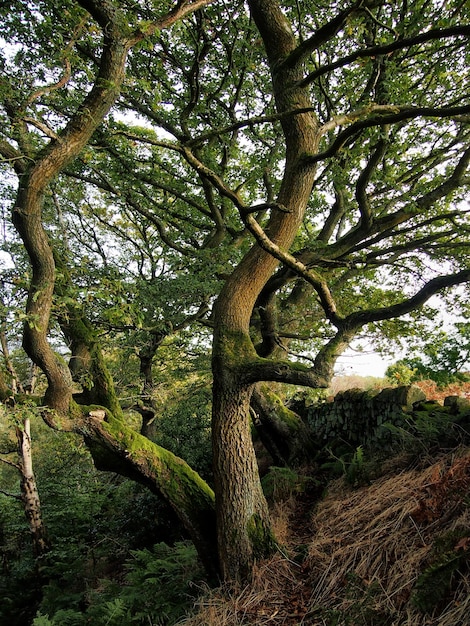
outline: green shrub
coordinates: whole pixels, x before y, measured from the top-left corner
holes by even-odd
[[[470,437],[470,423],[469,416],[463,413],[454,415],[449,407],[432,402],[421,402],[400,424],[387,422],[382,425],[389,430],[392,435],[395,448],[399,446],[406,451],[415,452],[426,451],[435,446],[444,447],[451,447],[467,442]]]
[[[212,476],[211,425],[211,393],[209,388],[205,387],[200,388],[196,386],[182,397],[181,401],[166,409],[164,417],[158,419],[156,427],[157,434],[153,438],[159,445],[169,450],[184,460],[207,481],[211,482]]]
[[[308,483],[316,480],[310,477],[300,475],[293,470],[287,467],[278,467],[272,466],[269,471],[262,479],[262,486],[266,497],[270,500],[275,501],[284,500],[295,494],[302,493],[305,489]]]
[[[126,564],[126,572],[122,581],[102,580],[98,588],[88,592],[81,604],[87,603],[86,609],[81,610],[78,604],[73,608],[53,610],[51,597],[49,597],[48,607],[42,606],[32,626],[84,626],[90,624],[94,626],[118,626],[139,625],[170,626],[190,610],[198,593],[197,583],[203,579],[203,571],[198,562],[196,552],[192,544],[180,542],[171,547],[162,543],[158,544],[151,550],[146,549],[131,551],[131,557]],[[63,604],[62,600],[56,598],[57,604]],[[56,595],[61,593],[56,588]]]
[[[470,550],[467,546],[468,528],[463,527],[451,530],[435,540],[431,557],[427,566],[419,576],[414,586],[411,597],[412,604],[421,612],[429,614],[445,605],[459,581],[469,571],[470,561]]]
[[[334,445],[325,447],[325,451],[328,455],[328,459],[321,464],[321,469],[326,470],[335,476],[344,476],[347,483],[353,486],[368,484],[372,475],[375,471],[377,462],[373,457],[366,456],[363,446],[360,445],[355,448],[341,442]]]

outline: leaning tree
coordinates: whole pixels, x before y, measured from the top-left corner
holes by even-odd
[[[283,412],[261,383],[276,382],[319,388],[329,385],[337,358],[362,331],[391,339],[394,333],[415,332],[420,320],[435,314],[428,301],[440,293],[457,309],[470,279],[467,189],[470,148],[468,76],[470,22],[466,3],[360,1],[347,3],[252,0],[248,2],[180,2],[163,18],[153,2],[116,3],[96,0],[66,3],[59,10],[53,2],[15,2],[15,11],[1,10],[5,25],[1,88],[3,127],[0,148],[6,170],[19,181],[12,205],[12,223],[28,255],[32,272],[25,309],[23,347],[47,377],[44,418],[52,427],[73,430],[84,435],[98,467],[115,469],[146,483],[170,502],[190,533],[208,569],[230,580],[248,576],[253,560],[276,547],[251,440],[251,415],[278,440],[301,426],[292,414],[281,426]],[[122,400],[108,368],[111,349],[132,345],[139,362],[142,388],[136,403],[147,432],[159,407],[154,403],[152,365],[160,346],[177,333],[186,333],[189,346],[212,335],[213,408],[212,425],[214,492],[183,462],[127,426]],[[68,364],[51,348],[50,333],[59,329],[69,348]]]

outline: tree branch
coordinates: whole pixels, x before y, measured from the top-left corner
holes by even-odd
[[[432,29],[412,37],[397,40],[385,45],[373,46],[357,51],[332,63],[323,66],[307,75],[299,84],[302,87],[310,84],[319,77],[352,63],[358,59],[376,57],[382,55],[387,55],[398,50],[415,46],[430,41],[453,37],[470,37],[470,25],[459,25],[445,29]]]
[[[355,326],[362,326],[368,323],[390,319],[404,315],[420,307],[434,295],[447,288],[468,282],[470,281],[470,269],[466,269],[456,273],[437,277],[428,282],[413,296],[397,304],[385,307],[356,312],[349,315],[344,319],[344,324],[351,324]]]
[[[2,489],[0,489],[0,493],[5,496],[8,497],[21,501],[22,500],[22,496],[20,494],[16,494],[8,492]]]
[[[142,30],[137,31],[129,41],[130,46],[133,46],[137,43],[161,30],[165,29],[190,14],[212,3],[215,0],[180,0],[177,4],[174,9],[158,20],[145,26]]]
[[[304,157],[305,164],[313,164],[331,157],[337,153],[344,147],[348,140],[366,128],[377,126],[394,124],[403,121],[420,117],[431,118],[446,118],[458,120],[460,116],[470,113],[470,105],[463,105],[465,106],[436,108],[432,107],[395,107],[396,113],[379,115],[374,115],[366,119],[354,123],[339,134],[328,148],[322,152]],[[349,115],[341,116],[346,122]],[[335,120],[331,120],[328,124],[333,125]],[[389,110],[393,107],[390,105]]]
[[[279,382],[315,388],[327,388],[330,382],[330,378],[326,378],[322,372],[317,371],[315,367],[311,368],[299,363],[294,363],[277,359],[272,360],[260,358],[248,363],[244,363],[243,369],[240,374],[243,383],[247,385],[263,381],[268,382]]]
[[[359,176],[357,181],[355,194],[361,216],[360,223],[365,232],[368,232],[372,224],[373,218],[370,202],[367,192],[367,186],[377,166],[385,154],[387,146],[387,142],[384,138],[380,138],[367,164]]]
[[[56,132],[52,129],[46,124],[40,121],[30,117],[23,117],[22,120],[25,124],[30,124],[34,126],[39,130],[44,133],[45,136],[51,139],[58,140],[59,138]]]
[[[361,2],[360,0],[341,12],[331,20],[320,28],[309,38],[296,47],[282,63],[283,67],[291,68],[304,60],[309,55],[337,34],[347,22],[347,18],[360,6]]]
[[[377,244],[385,239],[398,236],[398,237],[415,232],[423,227],[431,225],[436,222],[444,221],[448,221],[455,225],[455,217],[464,215],[468,212],[456,210],[452,212],[437,215],[405,228],[394,230],[391,229],[383,230],[374,237],[365,240],[350,250],[349,253],[352,255]],[[370,259],[381,256],[390,252],[401,251],[410,251],[415,250],[422,246],[426,243],[435,241],[456,233],[455,228],[453,229],[419,238],[419,239],[414,238],[405,243],[387,247],[367,254],[366,263]],[[465,227],[459,225],[464,231]]]
[[[46,188],[61,170],[76,158],[101,123],[119,94],[125,71],[125,64],[130,47],[142,39],[145,33],[134,39],[128,37],[125,17],[115,3],[105,0],[81,0],[79,4],[91,14],[101,27],[103,38],[99,67],[91,90],[85,97],[58,138],[51,140],[45,149],[37,155],[36,163],[22,174],[13,215],[14,224],[23,241],[31,262],[33,273],[27,304],[27,320],[23,332],[23,344],[27,353],[41,368],[47,376],[48,384],[45,401],[62,416],[69,411],[72,391],[72,383],[69,369],[55,354],[48,341],[48,335],[56,270],[52,248],[42,222],[42,212]],[[189,12],[207,4],[209,0],[180,3],[173,12],[154,25],[155,29],[167,26]]]
[[[12,163],[13,167],[15,171],[18,176],[24,173],[27,167],[27,157],[19,151],[7,141],[3,140],[0,143],[0,154],[5,160],[1,162],[7,162]]]
[[[42,87],[31,94],[26,102],[26,106],[29,106],[35,100],[43,95],[59,89],[66,85],[69,81],[71,77],[71,64],[68,55],[70,51],[76,42],[79,34],[88,19],[88,16],[84,17],[74,31],[72,36],[63,53],[64,61],[64,74],[57,83],[49,86]]]
[[[321,126],[320,133],[323,135],[337,127],[348,125],[365,118],[369,118],[373,113],[378,114],[396,113],[400,112],[401,108],[395,105],[388,105],[372,103],[350,113],[336,116]]]
[[[205,165],[195,156],[191,150],[186,147],[182,147],[181,152],[188,163],[202,176],[208,179],[216,188],[222,196],[227,198],[240,210],[245,212],[246,208],[238,194],[227,186],[224,182],[215,172]]]
[[[308,269],[302,262],[298,260],[292,255],[282,250],[268,237],[266,233],[251,214],[245,214],[245,222],[247,227],[254,236],[261,247],[289,268],[297,275],[305,279],[315,290],[318,294],[327,318],[336,326],[342,325],[342,318],[337,312],[336,304],[329,290],[326,282],[319,274]]]
[[[19,471],[21,471],[21,469],[19,465],[12,462],[6,459],[0,457],[0,462],[4,464],[14,468]],[[13,450],[15,451],[0,451],[0,454],[10,454],[14,452],[17,452],[17,450]]]

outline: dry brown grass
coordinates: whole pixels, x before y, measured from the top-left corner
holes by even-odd
[[[292,539],[292,519],[295,506],[295,496],[290,496],[287,500],[274,503],[271,509],[272,529],[278,541],[282,545],[288,545]]]
[[[424,615],[415,608],[410,600],[413,588],[420,574],[428,566],[436,538],[455,529],[462,529],[466,538],[464,550],[470,550],[470,510],[468,502],[470,483],[470,451],[466,450],[459,453],[445,456],[426,468],[406,470],[382,477],[369,486],[353,490],[341,480],[332,483],[325,498],[319,504],[311,517],[311,532],[307,558],[302,565],[293,562],[287,554],[278,554],[254,567],[252,584],[240,590],[219,589],[203,594],[195,616],[182,622],[186,626],[329,626],[334,613],[337,626],[354,626],[386,624],[390,626],[470,626],[470,575],[463,572],[452,595],[436,614]],[[291,502],[277,506],[278,531],[286,542],[298,543],[295,536],[296,522]]]
[[[242,589],[235,590],[226,588],[220,588],[206,594],[199,600],[196,615],[179,623],[187,626],[244,626],[248,625],[265,626],[295,626],[301,623],[307,609],[304,594],[304,586],[300,576],[301,567],[279,552],[270,559],[258,564],[254,567],[251,584]]]
[[[435,624],[440,626],[470,623],[457,620],[457,613],[461,612],[463,597],[454,597],[451,605],[445,610],[457,621],[431,621],[410,608],[409,603],[412,588],[430,555],[436,537],[456,528],[469,529],[469,511],[464,499],[470,485],[470,453],[458,458],[447,457],[423,470],[402,471],[399,475],[383,477],[370,486],[347,493],[339,481],[336,493],[332,492],[318,507],[312,522],[312,534],[314,538],[309,548],[310,582],[312,586],[310,604],[346,612],[355,599],[347,598],[348,576],[353,575],[356,585],[366,592],[373,589],[374,610],[397,616],[396,624]],[[462,595],[469,594],[469,588],[462,582]],[[433,513],[424,516],[423,511]]]

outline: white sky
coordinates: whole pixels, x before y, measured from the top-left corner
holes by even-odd
[[[335,370],[336,374],[341,376],[346,375],[371,376],[380,378],[384,377],[386,369],[390,365],[396,361],[396,359],[386,360],[376,353],[372,351],[359,352],[349,349],[342,356],[338,358]]]

